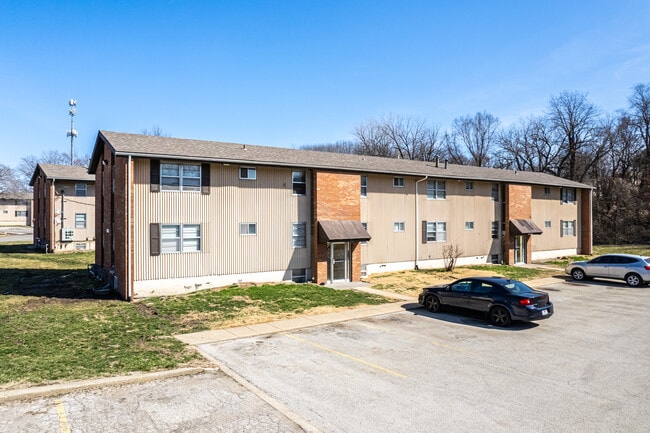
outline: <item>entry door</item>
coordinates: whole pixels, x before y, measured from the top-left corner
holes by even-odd
[[[522,235],[518,235],[520,236],[515,236],[514,241],[514,258],[515,264],[520,263],[525,263],[527,254],[526,253],[526,236]]]
[[[349,248],[349,242],[337,242],[330,244],[329,253],[329,262],[328,266],[329,280],[332,282],[346,282],[350,281],[350,271]]]

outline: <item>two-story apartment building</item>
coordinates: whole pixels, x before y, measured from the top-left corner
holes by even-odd
[[[362,275],[388,271],[442,266],[444,246],[455,245],[462,251],[457,264],[488,263],[525,263],[535,259],[578,253],[590,255],[592,246],[591,187],[546,174],[454,165],[443,162],[416,161],[99,131],[88,171],[96,177],[96,263],[106,270],[119,294],[126,299],[185,292],[243,282],[292,281],[336,282],[361,280]]]
[[[7,193],[0,193],[0,226],[28,226],[32,225],[32,196],[28,193],[15,193],[11,194]]]
[[[87,168],[78,166],[43,164],[38,163],[30,180],[30,184],[33,188],[33,228],[34,244],[50,253],[79,250],[91,250],[95,248],[95,176],[88,174]]]

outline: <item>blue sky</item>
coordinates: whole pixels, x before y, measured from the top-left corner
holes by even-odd
[[[314,1],[273,0],[207,1],[74,1],[2,0],[0,8],[0,163],[16,167],[22,157],[49,150],[70,151],[68,101],[77,98],[75,154],[90,154],[98,129],[137,133],[155,126],[176,137],[288,147],[350,139],[354,125],[389,114],[421,118],[447,131],[454,118],[484,110],[498,117],[504,126],[545,111],[549,98],[565,90],[585,92],[591,101],[607,113],[625,107],[633,85],[650,82],[650,4],[647,0],[589,1],[386,1],[382,0]]]

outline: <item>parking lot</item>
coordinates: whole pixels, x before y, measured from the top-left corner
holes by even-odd
[[[550,319],[530,324],[518,323],[509,328],[495,328],[482,318],[448,313],[435,314],[419,309],[287,332],[203,345],[199,348],[248,387],[243,387],[221,372],[209,372],[181,380],[94,390],[48,399],[10,403],[0,406],[0,431],[58,431],[62,412],[71,431],[110,431],[127,431],[129,426],[137,426],[136,431],[301,431],[299,425],[310,431],[335,432],[474,432],[478,431],[547,432],[645,432],[650,424],[650,345],[650,287],[632,289],[615,282],[576,283],[559,281],[541,288],[549,292],[557,313]]]

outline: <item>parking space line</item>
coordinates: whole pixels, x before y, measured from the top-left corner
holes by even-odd
[[[282,334],[290,338],[301,342],[337,355],[354,361],[373,368],[391,375],[401,378],[406,378],[407,376],[364,360],[350,355],[319,344],[315,343],[294,335]]]
[[[59,421],[60,433],[70,433],[70,427],[68,423],[67,418],[63,404],[61,400],[56,400],[56,408],[58,416]]]

